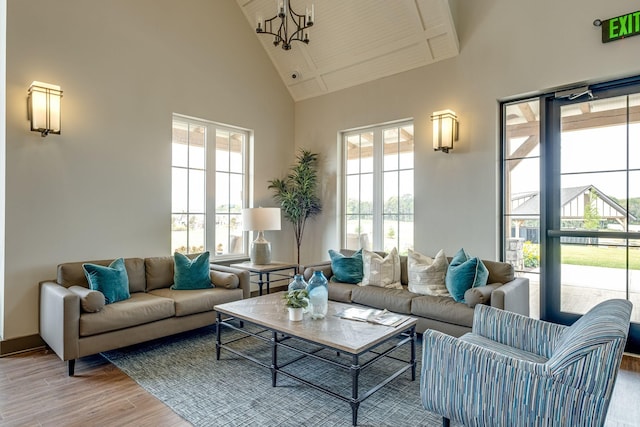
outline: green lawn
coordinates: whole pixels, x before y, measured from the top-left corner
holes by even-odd
[[[625,248],[615,247],[600,247],[572,245],[562,245],[561,254],[563,264],[580,265],[613,268],[626,268],[626,252]],[[640,250],[636,249],[629,249],[629,269],[640,270]]]

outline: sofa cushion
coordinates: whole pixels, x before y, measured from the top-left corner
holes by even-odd
[[[464,301],[468,307],[473,308],[478,304],[483,304],[490,305],[492,293],[496,289],[504,284],[498,283],[494,283],[494,284],[483,286],[471,288],[466,291],[464,295]]]
[[[401,284],[400,259],[396,248],[393,248],[387,256],[383,258],[380,254],[363,249],[363,277],[360,285],[365,286],[375,286],[387,288],[398,289],[402,288]]]
[[[240,282],[239,278],[236,274],[227,272],[223,272],[214,270],[210,270],[210,279],[214,286],[227,289],[234,289],[238,288]]]
[[[331,267],[333,275],[337,281],[347,283],[357,284],[363,279],[363,257],[361,249],[357,251],[351,256],[346,256],[333,250],[328,250],[331,261]]]
[[[174,256],[165,256],[163,257],[155,257],[145,258],[144,263],[145,263],[146,281],[146,290],[149,291],[161,288],[168,288],[173,284],[174,268]]]
[[[411,292],[423,295],[448,296],[449,294],[445,284],[445,277],[448,266],[448,262],[444,250],[440,250],[434,259],[409,249],[408,252],[408,287]]]
[[[460,302],[464,302],[464,295],[467,290],[473,287],[482,286],[486,285],[488,277],[488,271],[480,259],[476,257],[470,257],[464,249],[460,249],[453,257],[449,265],[445,279],[447,289],[455,301]]]
[[[417,294],[409,292],[406,288],[398,289],[393,289],[371,286],[360,287],[354,285],[351,295],[352,302],[380,309],[386,309],[393,312],[407,314],[411,314],[412,299],[419,296]]]
[[[242,289],[226,289],[221,287],[216,288],[189,290],[175,290],[168,288],[154,290],[149,292],[150,294],[175,301],[175,316],[180,317],[203,312],[212,311],[215,305],[242,299]]]
[[[89,287],[82,265],[88,263],[97,265],[108,266],[114,259],[108,260],[99,260],[80,262],[63,263],[57,266],[57,282],[65,287],[76,286]],[[145,277],[145,264],[143,259],[139,258],[125,258],[124,260],[129,282],[129,292],[144,292],[146,280]]]
[[[82,313],[80,316],[80,336],[89,336],[127,328],[175,316],[175,308],[173,300],[141,292],[136,293],[131,293],[131,297],[126,300],[107,305],[100,311],[95,313]]]
[[[488,271],[489,275],[487,282],[490,283],[500,283],[504,284],[511,281],[515,279],[515,271],[513,265],[505,262],[493,261],[487,260],[483,260],[483,264],[484,264]]]
[[[329,281],[328,285],[329,291],[329,300],[350,303],[351,299],[352,290],[357,287],[357,285],[335,281],[332,277]]]
[[[474,309],[468,307],[466,304],[457,302],[451,297],[435,296],[418,296],[411,301],[411,314],[418,316],[471,328],[472,326]]]
[[[104,266],[88,263],[83,264],[83,269],[85,273],[90,289],[101,292],[104,296],[105,304],[110,304],[130,298],[129,289],[129,282],[123,258],[118,258],[107,266]]]
[[[193,259],[191,259],[177,251],[174,255],[175,264],[174,269],[174,283],[170,289],[179,290],[208,289],[212,287],[210,275],[210,255],[207,250]]]
[[[104,308],[106,302],[104,294],[98,291],[93,290],[79,286],[72,286],[67,289],[80,297],[81,308],[83,312],[97,312]]]

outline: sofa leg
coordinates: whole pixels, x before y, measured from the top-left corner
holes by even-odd
[[[442,426],[445,427],[450,427],[450,419],[445,417],[443,417],[442,422]]]
[[[72,360],[68,360],[68,376],[74,376],[75,363],[75,359],[70,359]]]

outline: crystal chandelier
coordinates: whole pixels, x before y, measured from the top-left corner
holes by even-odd
[[[273,44],[278,47],[282,42],[282,49],[287,50],[291,50],[291,41],[298,41],[309,44],[309,34],[306,30],[314,24],[314,5],[312,4],[310,10],[307,6],[305,14],[298,14],[291,8],[289,0],[279,0],[277,3],[277,15],[262,22],[262,18],[258,17],[256,31],[259,34],[269,34],[274,36]],[[277,32],[273,30],[277,28]]]

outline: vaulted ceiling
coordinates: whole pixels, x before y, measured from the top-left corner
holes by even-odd
[[[295,101],[303,100],[367,82],[456,56],[459,52],[458,40],[448,0],[291,0],[291,8],[299,14],[304,14],[307,7],[315,6],[315,22],[309,31],[310,44],[294,42],[290,51],[273,44],[274,37],[266,34],[256,34]],[[255,30],[259,18],[268,19],[276,15],[276,2],[272,0],[237,0],[250,26]]]

